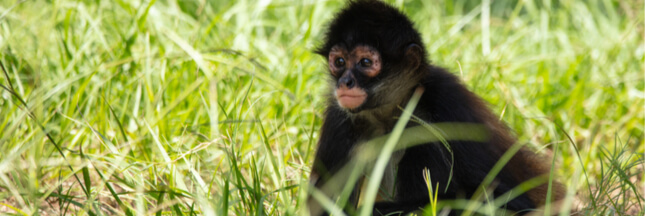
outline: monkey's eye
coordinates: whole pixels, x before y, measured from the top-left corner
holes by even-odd
[[[372,66],[372,61],[366,58],[364,58],[359,61],[361,62],[359,62],[362,67],[368,67]]]
[[[337,58],[334,63],[336,67],[341,67],[345,66],[345,60],[342,58]]]

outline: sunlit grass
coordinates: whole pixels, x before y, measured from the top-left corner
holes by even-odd
[[[0,214],[185,215],[299,215],[305,212],[308,178],[324,107],[327,76],[323,58],[311,53],[320,40],[325,24],[342,5],[342,1],[75,1],[22,1],[0,1],[0,60],[5,68],[0,75]],[[642,215],[644,179],[645,66],[644,15],[643,1],[579,0],[565,1],[533,0],[511,1],[455,1],[398,1],[391,1],[412,18],[423,37],[433,63],[448,68],[460,76],[468,87],[489,102],[492,109],[515,131],[521,142],[556,159],[556,177],[568,186],[567,207],[591,215]]]

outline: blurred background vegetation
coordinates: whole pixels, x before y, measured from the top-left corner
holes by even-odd
[[[238,0],[234,1],[96,0],[0,0],[0,61],[3,67],[0,81],[0,213],[19,215],[89,214],[94,215],[261,215],[298,215],[304,212],[308,176],[323,111],[327,79],[325,60],[311,52],[321,41],[322,31],[335,12],[344,5],[343,1]],[[459,75],[467,86],[490,103],[490,107],[515,131],[520,141],[556,159],[558,178],[569,186],[567,205],[575,211],[590,215],[643,215],[644,163],[645,80],[644,5],[643,0],[522,0],[500,1],[441,0],[423,1],[397,0],[390,2],[409,15],[422,35],[433,63],[447,68]]]

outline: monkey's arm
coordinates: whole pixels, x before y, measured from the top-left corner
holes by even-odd
[[[355,132],[350,120],[345,112],[334,107],[330,106],[326,111],[315,158],[310,177],[310,183],[312,184],[325,195],[329,197],[333,197],[338,196],[340,192],[347,182],[346,179],[349,176],[334,177],[337,174],[342,175],[346,173],[339,173],[344,167],[350,160],[350,151],[354,146],[359,135]],[[324,214],[322,209],[317,201],[310,197],[308,203],[311,215],[317,215]],[[353,207],[358,203],[356,186],[349,197],[349,204]],[[334,181],[330,181],[333,176]]]
[[[315,183],[316,186],[320,186],[325,181],[323,180],[330,177],[348,161],[349,152],[356,141],[355,135],[352,130],[351,121],[342,111],[331,106],[325,113],[325,116],[316,153],[314,164],[312,168],[312,171],[318,178]]]

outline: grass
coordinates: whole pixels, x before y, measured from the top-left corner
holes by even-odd
[[[327,76],[323,58],[311,52],[320,43],[325,24],[342,5],[343,1],[158,1],[6,0],[0,2],[0,61],[3,65],[0,86],[0,213],[15,215],[87,214],[92,215],[298,215],[305,212],[307,180],[323,112]],[[458,74],[471,89],[490,103],[490,107],[515,131],[521,142],[556,159],[556,177],[568,186],[567,204],[562,213],[577,212],[587,215],[645,215],[644,196],[645,33],[643,1],[575,0],[466,1],[462,0],[409,1],[397,0],[392,3],[411,17],[422,34],[432,61]]]

